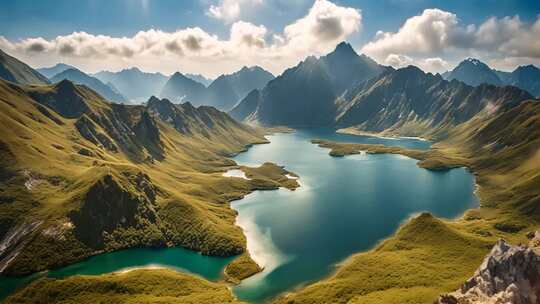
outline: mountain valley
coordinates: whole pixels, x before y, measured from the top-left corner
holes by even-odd
[[[136,68],[87,74],[65,63],[38,71],[0,50],[0,283],[20,277],[14,289],[1,294],[6,303],[240,303],[244,301],[282,303],[433,303],[452,296],[465,297],[456,291],[473,275],[486,255],[499,253],[493,247],[501,238],[513,244],[525,243],[540,227],[540,136],[539,69],[531,65],[518,67],[512,72],[497,71],[476,59],[467,59],[445,74],[427,73],[414,65],[398,68],[382,65],[364,54],[359,55],[348,42],[340,42],[328,55],[310,56],[277,76],[255,65],[209,80],[200,75],[147,73]],[[209,257],[229,259],[217,268],[218,279],[164,265],[147,265],[94,275],[46,276],[47,271],[64,269],[97,256],[131,250],[180,248]],[[352,222],[376,220],[383,210],[389,225],[368,240],[364,226],[348,226]],[[408,197],[405,188],[427,191]],[[390,181],[384,179],[388,172],[403,179]],[[323,202],[331,202],[333,208],[322,209]],[[388,204],[397,200],[405,206]],[[469,176],[474,184],[462,181]]]

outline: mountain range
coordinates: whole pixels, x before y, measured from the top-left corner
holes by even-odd
[[[151,95],[158,95],[168,78],[168,77],[160,73],[150,73],[144,72],[134,67],[135,68],[126,69],[116,72],[102,71],[92,75],[105,83],[111,83],[125,96],[130,100],[143,101],[147,100]]]
[[[320,58],[316,58],[312,56],[307,58],[296,66],[287,70],[281,75],[272,80],[258,93],[252,92],[229,112],[234,117],[241,120],[250,119],[266,125],[312,126],[333,125],[337,109],[335,105],[335,99],[359,83],[376,76],[391,68],[381,66],[365,55],[358,55],[348,43],[340,43],[333,52]],[[249,114],[247,109],[253,110]]]
[[[152,96],[144,104],[136,105],[111,103],[95,89],[85,73],[72,69],[63,70],[52,84],[41,74],[22,62],[4,53],[0,53],[0,178],[0,273],[11,276],[30,274],[80,261],[93,255],[125,248],[178,246],[215,256],[240,255],[225,268],[224,274],[230,282],[236,282],[261,270],[250,258],[242,229],[236,225],[236,213],[228,203],[258,189],[276,189],[287,186],[287,171],[273,163],[250,169],[257,174],[251,179],[223,177],[223,172],[237,165],[229,157],[253,144],[266,142],[264,129],[242,123],[232,118],[269,125],[351,127],[358,131],[429,137],[436,140],[432,149],[423,151],[393,147],[394,151],[420,159],[419,165],[465,166],[475,174],[481,206],[466,212],[461,219],[446,220],[424,213],[405,222],[394,235],[383,241],[372,250],[351,256],[333,275],[278,297],[273,303],[373,303],[431,303],[440,292],[454,289],[473,272],[492,242],[502,236],[521,242],[527,232],[539,228],[540,202],[539,190],[540,103],[527,91],[514,86],[498,86],[481,82],[473,86],[456,79],[448,80],[412,66],[396,69],[379,65],[366,56],[357,54],[348,43],[341,43],[329,54],[320,58],[310,57],[258,88],[236,86],[239,76],[219,81],[214,87],[228,98],[244,90],[247,94],[228,115],[212,106],[200,106],[194,102],[213,102],[225,106],[222,100],[207,100],[210,88],[179,73],[169,79],[171,94],[187,102]],[[160,275],[159,269],[132,273],[138,280],[127,274],[89,277],[77,276],[66,279],[42,278],[16,292],[7,303],[34,303],[80,296],[89,302],[95,301],[93,294],[106,294],[107,300],[120,294],[125,296],[150,286],[162,287],[161,281],[176,282],[166,287],[171,296],[165,296],[160,289],[151,301],[169,301],[190,293],[188,282],[195,282],[202,292],[208,291],[203,278]],[[526,66],[508,74],[495,71],[495,75],[505,82],[514,77],[523,86],[535,72],[535,68]],[[144,290],[131,302],[149,300]],[[67,76],[88,82],[83,86],[67,80]],[[453,177],[442,171],[440,177]]]
[[[136,103],[140,103],[147,100],[150,96],[159,94],[169,77],[159,72],[153,73],[144,72],[134,66],[133,68],[125,69],[117,72],[103,71],[93,74],[86,74],[91,77],[97,78],[112,89],[117,93]],[[73,66],[63,63],[59,63],[51,67],[35,69],[40,73],[50,79],[56,75],[61,73],[69,69],[77,69]],[[207,86],[213,81],[199,74],[186,74],[187,77]]]
[[[57,63],[56,65],[46,68],[39,68],[35,70],[37,71],[48,78],[50,78],[66,70],[71,69],[76,69],[76,67],[67,64],[61,63]]]
[[[51,77],[50,80],[54,83],[59,82],[65,79],[69,80],[75,83],[85,85],[90,88],[94,90],[99,94],[108,100],[120,103],[124,103],[128,101],[124,96],[119,93],[117,89],[109,85],[105,84],[97,78],[90,76],[83,72],[75,68],[70,68],[59,73]]]
[[[200,74],[192,74],[186,73],[185,76],[202,84],[206,86],[208,86],[212,83],[213,79],[208,78]]]
[[[354,127],[362,131],[417,135],[465,122],[480,112],[492,112],[504,103],[519,101],[534,98],[528,92],[513,86],[501,86],[489,85],[482,82],[475,87],[458,80],[446,81],[442,76],[424,72],[415,66],[411,66],[397,70],[379,65],[367,57],[356,54],[349,45],[342,43],[331,53],[318,59],[310,57],[268,83],[264,89],[249,93],[230,113],[236,119],[270,125],[303,126],[330,126],[340,128]],[[485,64],[472,60],[468,60],[455,70],[454,76],[466,73],[470,66],[497,77]]]
[[[196,105],[211,105],[223,110],[229,110],[248,93],[252,90],[264,87],[274,76],[270,73],[259,67],[245,67],[234,73],[220,76],[216,79],[207,87],[200,83],[178,72],[172,75],[161,91],[160,96],[175,101],[188,101]]]
[[[540,96],[540,69],[533,65],[521,66],[517,67],[513,72],[506,72],[495,70],[477,59],[469,58],[460,63],[451,71],[446,72],[442,74],[445,79],[449,80],[456,79],[473,86],[477,86],[484,83],[500,86],[509,85],[515,86],[527,91],[534,96]]]
[[[438,74],[426,73],[414,66],[387,72],[367,81],[336,101],[338,112],[335,118],[335,124],[339,127],[355,127],[362,130],[375,133],[384,132],[413,136],[424,135],[428,132],[434,132],[439,128],[447,128],[464,122],[481,112],[490,114],[503,104],[515,102],[533,98],[528,92],[512,86],[501,87],[485,84],[477,86],[471,86],[456,80],[449,81],[445,80]]]

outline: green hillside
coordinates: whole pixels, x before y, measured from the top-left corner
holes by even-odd
[[[111,104],[92,91],[67,81],[47,86],[23,87],[0,81],[0,149],[2,164],[0,187],[2,201],[7,203],[0,204],[0,239],[10,235],[10,244],[0,252],[0,267],[5,275],[21,275],[69,264],[94,254],[123,248],[145,246],[155,247],[180,246],[210,255],[229,256],[245,253],[245,238],[241,229],[234,224],[236,214],[227,203],[257,189],[273,189],[280,185],[291,186],[282,169],[276,174],[273,163],[254,170],[257,178],[249,180],[222,177],[222,172],[236,165],[227,156],[241,151],[251,144],[266,142],[262,131],[245,126],[212,107],[195,108],[189,104],[175,105],[166,100],[151,99],[147,106],[132,106]]]

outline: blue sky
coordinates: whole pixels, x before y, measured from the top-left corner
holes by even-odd
[[[540,1],[480,0],[456,0],[452,1],[418,0],[337,1],[323,0],[325,6],[319,5],[318,15],[312,14],[313,20],[321,20],[320,16],[330,16],[328,20],[345,20],[338,28],[343,31],[325,33],[319,44],[316,37],[296,40],[285,32],[286,27],[304,19],[304,27],[297,26],[296,35],[302,35],[302,31],[313,32],[311,26],[318,26],[307,18],[317,2],[313,0],[200,0],[186,1],[164,0],[40,0],[0,1],[0,47],[36,66],[48,66],[60,61],[74,64],[92,72],[101,69],[117,69],[137,65],[145,69],[170,73],[176,70],[199,72],[211,76],[232,71],[244,65],[260,64],[276,74],[308,55],[320,55],[328,52],[339,39],[350,41],[357,51],[366,53],[382,63],[397,66],[412,63],[433,71],[449,68],[465,57],[476,56],[501,69],[510,69],[520,64],[537,63],[540,52],[534,45],[529,50],[516,50],[516,46],[510,45],[501,48],[496,36],[524,37],[513,44],[522,43],[532,36],[538,38],[535,26],[540,15]],[[215,38],[214,43],[209,40],[208,47],[214,47],[215,52],[204,55],[189,52],[185,47],[169,48],[161,53],[155,49],[155,59],[160,59],[164,64],[153,63],[150,52],[132,44],[106,54],[95,54],[75,45],[76,52],[60,52],[57,37],[68,37],[75,32],[83,32],[95,37],[99,35],[116,39],[123,37],[132,38],[140,31],[158,30],[164,33],[174,33],[188,28],[199,28],[203,31],[196,34]],[[404,35],[391,37],[366,49],[366,45],[382,38],[376,36],[376,32],[398,33],[408,19],[421,15],[435,26],[441,20],[455,28],[448,32],[436,30],[435,35],[460,36],[419,51],[403,43]],[[238,32],[254,34],[265,43],[253,43],[254,49],[243,49],[240,53],[232,51],[231,35],[233,24],[242,22]],[[492,18],[492,34],[495,38],[490,42],[480,41],[482,36],[488,37],[490,33],[479,32],[479,28]],[[28,48],[29,38],[40,38],[44,47]],[[449,17],[443,14],[425,14],[425,10],[432,8],[454,15]],[[466,38],[461,33],[471,26],[476,27],[476,32],[470,32]],[[436,57],[445,63],[434,68],[430,64]],[[92,48],[103,47],[109,42],[101,41]],[[358,16],[351,15],[346,9],[356,10]],[[111,45],[118,48],[117,41],[111,41]],[[223,42],[229,42],[226,46],[215,46]],[[509,29],[520,33],[508,33]],[[173,39],[162,35],[163,39]],[[257,47],[265,48],[262,52]]]

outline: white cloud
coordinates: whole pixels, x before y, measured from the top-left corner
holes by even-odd
[[[374,40],[365,45],[362,50],[366,53],[380,59],[384,58],[391,54],[434,54],[439,53],[448,45],[454,34],[453,30],[457,25],[458,21],[456,15],[437,9],[427,9],[419,16],[415,16],[407,19],[403,26],[396,33],[384,32],[378,32]]]
[[[439,73],[443,72],[447,70],[449,65],[448,62],[439,57],[436,57],[432,58],[428,58],[422,59],[418,61],[419,66],[426,72]]]
[[[220,0],[217,5],[211,5],[206,13],[208,16],[228,22],[236,21],[240,16],[241,18],[242,10],[248,10],[261,5],[263,2],[263,0]]]
[[[284,31],[284,35],[289,47],[299,51],[312,50],[316,50],[319,44],[328,44],[335,45],[336,42],[340,42],[353,33],[360,30],[362,19],[361,11],[355,8],[341,7],[329,1],[323,0],[317,0],[309,11],[306,16],[285,27]]]
[[[373,41],[363,46],[362,51],[380,61],[397,60],[392,54],[399,54],[413,58],[450,56],[456,57],[456,55],[481,57],[487,60],[500,60],[508,57],[525,58],[529,61],[538,61],[540,57],[540,17],[532,24],[522,22],[518,16],[501,18],[491,17],[478,26],[474,25],[463,25],[455,14],[437,9],[425,9],[421,15],[409,17],[397,32],[378,32]],[[445,65],[441,60],[427,60],[423,63],[427,66],[438,68]],[[421,65],[419,59],[413,59],[416,64]]]
[[[408,66],[409,65],[413,64],[414,60],[412,58],[405,55],[397,54],[389,54],[384,61],[384,64],[389,65],[395,68],[399,68]]]
[[[306,15],[285,27],[283,33],[269,33],[264,26],[236,20],[230,27],[230,36],[225,40],[198,27],[180,29],[174,32],[166,32],[153,29],[139,32],[131,37],[114,37],[103,35],[95,35],[84,32],[75,32],[48,40],[38,37],[12,42],[0,36],[0,47],[35,66],[47,66],[59,62],[71,63],[89,72],[94,72],[104,69],[115,70],[135,65],[150,71],[159,71],[170,73],[177,71],[202,73],[208,76],[215,76],[225,72],[230,72],[239,68],[243,65],[260,65],[275,73],[279,72],[309,55],[320,55],[333,49],[337,43],[359,30],[361,26],[361,12],[356,9],[339,6],[325,0],[317,0]]]
[[[264,48],[266,44],[265,37],[267,33],[267,29],[263,26],[256,26],[250,23],[239,21],[231,26],[231,32],[230,39],[231,43],[238,46],[242,46],[250,48],[253,47]]]
[[[415,65],[419,67],[426,72],[437,73],[445,72],[448,68],[448,62],[439,57],[427,58],[420,58],[414,59],[408,56],[400,54],[389,54],[386,58],[383,63],[391,66],[395,68],[400,68],[405,67],[409,65]]]

